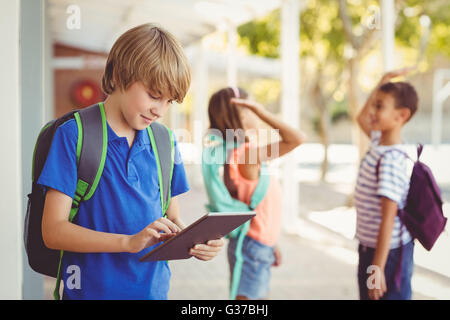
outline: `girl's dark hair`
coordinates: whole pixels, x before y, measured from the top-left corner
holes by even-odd
[[[210,99],[208,108],[208,112],[210,123],[210,129],[217,129],[222,133],[222,137],[225,141],[229,138],[226,134],[226,129],[231,129],[235,130],[243,128],[239,113],[238,107],[230,102],[231,98],[240,98],[244,99],[248,98],[248,93],[244,90],[240,88],[233,88],[229,87],[220,90],[213,94]],[[229,164],[227,160],[224,164],[224,183],[232,197],[238,200],[237,187],[230,176],[229,169]],[[226,142],[249,141],[242,129],[234,132],[243,135],[239,136],[233,135],[233,141],[228,141]],[[239,92],[239,97],[235,94]]]
[[[388,82],[380,87],[379,90],[385,93],[391,94],[395,101],[396,108],[408,108],[410,111],[410,119],[414,115],[417,110],[418,106],[418,96],[414,87],[410,84],[406,82]]]
[[[238,107],[229,101],[233,98],[240,98],[244,99],[248,98],[248,93],[241,88],[236,88],[239,92],[239,97],[237,97],[233,88],[229,87],[220,90],[213,94],[209,100],[208,113],[211,129],[216,129],[220,131],[224,140],[226,139],[226,129],[231,129],[235,130],[243,128],[239,113]]]

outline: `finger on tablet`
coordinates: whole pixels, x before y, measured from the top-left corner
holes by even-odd
[[[222,247],[224,244],[223,238],[219,239],[213,240],[208,240],[207,245],[217,247]]]
[[[159,232],[164,232],[169,234],[173,232],[172,231],[167,225],[162,222],[158,221],[156,221],[152,223],[152,227],[158,231]]]
[[[170,220],[166,218],[162,218],[158,220],[169,228],[170,230],[174,232],[178,232],[181,231],[180,227]]]
[[[166,241],[174,237],[175,235],[176,237],[176,233],[161,233],[160,236],[160,240],[162,241]]]

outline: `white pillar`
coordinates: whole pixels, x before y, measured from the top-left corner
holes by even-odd
[[[0,37],[2,41],[2,50],[0,50],[0,94],[2,101],[0,105],[2,117],[0,128],[1,148],[6,156],[0,157],[0,192],[1,196],[0,207],[0,250],[1,254],[0,271],[0,299],[22,299],[22,284],[23,280],[22,273],[22,211],[21,168],[22,164],[21,155],[21,122],[20,88],[19,67],[20,39],[19,35],[20,25],[20,0],[0,0]]]
[[[21,120],[22,180],[22,189],[21,193],[22,207],[22,222],[24,221],[27,202],[27,194],[31,192],[32,185],[31,180],[31,161],[37,136],[44,124],[54,117],[53,98],[53,82],[51,60],[52,52],[49,25],[49,19],[45,19],[46,11],[46,0],[21,0],[21,32],[20,64],[21,78],[21,99],[22,115]],[[43,276],[32,270],[28,264],[26,253],[23,251],[23,299],[44,299],[44,294]],[[21,239],[21,249],[23,247]]]
[[[227,33],[228,37],[227,46],[227,85],[231,87],[237,87],[237,72],[236,55],[237,39],[237,35],[236,26],[230,25]]]
[[[442,135],[442,123],[443,105],[445,101],[450,95],[450,82],[447,82],[444,86],[445,80],[450,79],[450,69],[440,69],[435,71],[434,75],[433,86],[432,114],[432,129],[431,136],[432,144],[436,147],[441,143]]]
[[[300,81],[299,56],[300,35],[299,16],[299,4],[297,0],[284,0],[282,4],[281,13],[281,52],[282,74],[281,80],[282,84],[282,88],[281,107],[283,120],[293,127],[300,128],[300,106],[299,85]],[[286,231],[295,231],[291,229],[295,227],[299,213],[299,182],[296,175],[297,169],[297,164],[293,151],[284,157],[282,172],[283,196],[283,226]]]
[[[51,27],[51,16],[49,10],[50,0],[44,0],[43,9],[43,18],[42,22],[43,26],[43,67],[44,87],[43,104],[43,108],[44,124],[54,118],[55,114],[54,99],[54,71],[52,63],[53,61],[53,41]]]
[[[381,0],[381,18],[382,40],[382,46],[383,66],[384,72],[394,69],[395,65],[395,46],[394,42],[395,38],[395,15],[394,0]]]
[[[192,168],[193,172],[192,180],[194,185],[202,185],[203,183],[201,170],[202,146],[203,136],[209,126],[209,122],[207,114],[208,100],[208,64],[207,53],[201,41],[199,46],[196,49],[196,53],[193,81],[193,108],[191,111],[191,137],[196,151],[194,164]]]

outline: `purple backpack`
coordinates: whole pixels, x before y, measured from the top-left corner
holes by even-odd
[[[443,214],[441,192],[437,184],[429,167],[419,161],[423,149],[423,145],[419,144],[417,150],[417,160],[414,164],[410,180],[410,184],[405,207],[398,211],[399,218],[406,227],[412,236],[420,242],[425,249],[430,250],[444,229],[447,221]],[[376,170],[378,178],[378,171],[381,160],[385,153],[380,158],[377,164]]]

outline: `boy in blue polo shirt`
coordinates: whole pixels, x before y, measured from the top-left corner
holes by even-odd
[[[126,31],[116,42],[110,51],[102,81],[102,88],[108,96],[104,103],[107,125],[108,146],[104,170],[95,193],[90,200],[81,203],[78,213],[72,224],[68,219],[77,184],[77,168],[76,149],[78,130],[75,120],[69,120],[58,128],[54,136],[52,145],[38,183],[46,187],[46,198],[42,223],[43,238],[47,247],[65,251],[61,268],[64,285],[63,299],[166,299],[169,290],[170,270],[166,261],[142,263],[138,260],[160,242],[168,239],[185,227],[180,219],[176,196],[189,190],[180,155],[175,140],[175,161],[171,186],[171,201],[165,219],[162,214],[156,159],[146,129],[151,123],[165,114],[172,101],[182,102],[191,82],[189,65],[180,45],[167,31],[148,23]],[[223,239],[192,247],[191,254],[201,260],[209,260],[215,257],[223,245]],[[78,272],[79,279],[75,283],[67,283],[73,272]]]

